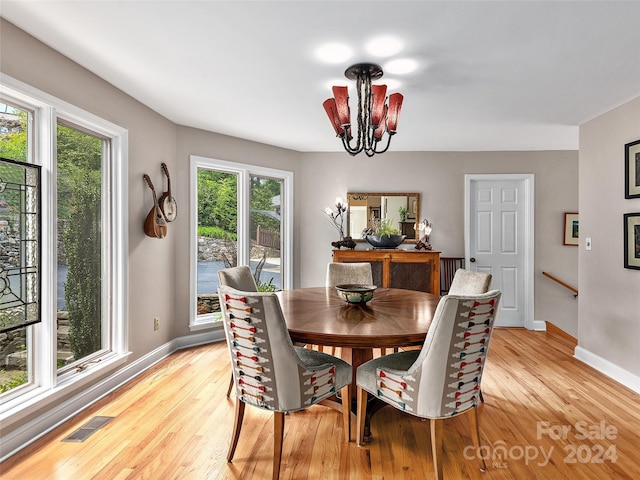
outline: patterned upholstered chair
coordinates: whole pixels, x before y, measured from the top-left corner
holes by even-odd
[[[449,288],[448,294],[457,295],[473,295],[485,293],[489,290],[492,278],[492,274],[471,271],[463,269],[457,269],[455,273],[451,284]],[[479,397],[481,402],[484,402],[484,397],[482,391],[479,391]]]
[[[373,284],[371,264],[366,262],[341,263],[335,262],[327,264],[326,285],[328,287],[344,284],[364,284],[369,285]]]
[[[456,271],[449,289],[448,294],[453,295],[472,295],[486,293],[489,289],[492,278],[492,274],[471,271],[463,269],[458,269]]]
[[[357,370],[357,441],[360,446],[363,440],[368,393],[393,406],[412,415],[430,419],[431,442],[436,479],[442,479],[442,426],[444,419],[467,413],[471,428],[471,435],[475,448],[479,448],[479,431],[476,411],[482,375],[501,292],[495,290],[481,295],[457,296],[452,295],[441,297],[421,350],[396,353],[374,359],[361,365]],[[481,470],[487,469],[483,458]]]
[[[227,459],[231,463],[238,442],[246,404],[274,412],[274,439],[273,480],[279,477],[283,438],[285,413],[305,409],[340,391],[343,398],[349,398],[349,386],[352,379],[351,366],[342,360],[324,353],[294,346],[291,341],[277,296],[273,293],[240,291],[227,286],[220,286],[218,290],[223,317],[224,329],[232,365],[236,397],[235,424]],[[345,408],[343,412],[343,423],[345,442],[350,440],[350,408]]]
[[[218,271],[219,285],[229,286],[238,290],[252,292],[257,292],[258,288],[252,273],[250,267],[245,265],[232,267]],[[228,388],[226,396],[229,398],[233,387],[233,375],[231,374],[230,382]]]

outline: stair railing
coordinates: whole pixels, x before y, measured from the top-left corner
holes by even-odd
[[[574,294],[574,298],[578,296],[578,290],[565,282],[559,279],[553,275],[548,273],[544,271],[541,273],[557,283],[570,290],[575,293]]]

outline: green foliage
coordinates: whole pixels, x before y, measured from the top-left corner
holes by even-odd
[[[405,221],[408,216],[409,212],[407,208],[403,207],[399,207],[399,209],[398,211],[402,221]]]
[[[234,174],[204,169],[198,169],[198,229],[199,235],[220,239],[229,238],[237,241],[237,211],[238,207],[237,196],[237,176]],[[250,183],[251,234],[253,239],[258,225],[267,230],[280,231],[280,221],[268,212],[276,213],[273,204],[273,198],[281,194],[281,181],[257,176],[251,176]]]
[[[7,133],[0,133],[0,157],[8,158],[14,160],[23,162],[27,161],[27,113],[21,110],[15,109],[15,113],[19,123],[19,127],[14,129],[16,123],[9,120],[4,120],[0,121],[0,127],[8,129]],[[4,104],[0,103],[4,110],[6,107]]]
[[[237,176],[233,174],[202,169],[198,169],[198,226],[217,227],[225,231],[233,234],[237,234]]]
[[[8,370],[0,369],[0,394],[4,393],[10,390],[18,387],[26,383],[27,383],[27,372],[23,370]]]
[[[400,231],[396,228],[392,227],[391,219],[385,219],[380,222],[380,226],[377,234],[380,236],[384,236],[399,235]]]
[[[251,226],[252,235],[254,235],[258,225],[270,231],[280,231],[280,222],[279,220],[259,211],[274,212],[273,198],[281,194],[281,181],[262,177],[252,176],[250,180],[251,184],[250,192]]]
[[[75,359],[80,359],[99,350],[102,344],[101,281],[101,173],[102,141],[97,138],[58,124],[58,196],[59,218],[67,221],[62,240],[67,260],[68,270],[65,288],[65,297],[69,314],[69,341]]]
[[[259,280],[256,281],[259,293],[260,292],[274,292],[278,291],[277,286],[273,284],[273,278],[272,278],[267,282],[262,282]]]
[[[221,239],[229,239],[237,242],[237,235],[234,233],[229,233],[218,227],[210,227],[198,226],[198,236],[210,238]]]

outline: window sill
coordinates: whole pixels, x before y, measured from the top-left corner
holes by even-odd
[[[221,322],[217,321],[212,321],[208,322],[204,322],[195,324],[190,324],[189,327],[190,331],[198,331],[211,329],[222,330],[223,327]]]
[[[222,323],[222,315],[219,311],[218,313],[206,315],[202,315],[198,316],[194,322],[190,323],[189,327],[190,331],[198,331],[208,329],[215,329],[220,330],[223,328]]]
[[[78,393],[82,393],[94,385],[121,366],[125,364],[131,353],[116,354],[103,358],[99,363],[91,364],[81,372],[70,372],[58,378],[58,383],[54,388],[38,387],[8,402],[0,408],[0,430],[8,428],[14,424],[30,417],[47,408],[59,405],[61,399]]]

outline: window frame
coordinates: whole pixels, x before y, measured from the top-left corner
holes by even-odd
[[[250,237],[249,233],[250,217],[250,176],[259,176],[272,178],[282,181],[281,204],[283,211],[281,233],[282,251],[281,255],[282,289],[291,289],[293,285],[293,207],[294,176],[292,171],[278,169],[199,156],[191,154],[190,159],[190,299],[189,329],[193,331],[213,328],[221,330],[223,325],[217,320],[215,314],[197,315],[197,278],[198,238],[197,234],[198,226],[198,169],[202,168],[224,172],[238,175],[238,223],[237,230],[238,238],[237,261],[238,265],[249,265]]]
[[[30,141],[28,145],[28,161],[42,167],[42,215],[41,248],[42,322],[27,331],[31,342],[29,354],[33,360],[33,384],[16,395],[7,395],[0,406],[0,429],[5,428],[29,416],[49,403],[53,403],[76,389],[88,388],[99,378],[126,362],[129,355],[128,344],[128,130],[2,73],[0,79],[0,95],[20,108],[33,112]],[[100,357],[100,362],[91,364],[81,371],[72,370],[59,374],[57,366],[57,337],[55,321],[57,308],[57,235],[56,128],[59,120],[110,140],[110,159],[103,164],[103,191],[110,193],[102,206],[104,269],[103,296],[106,319],[111,329],[110,350]]]

